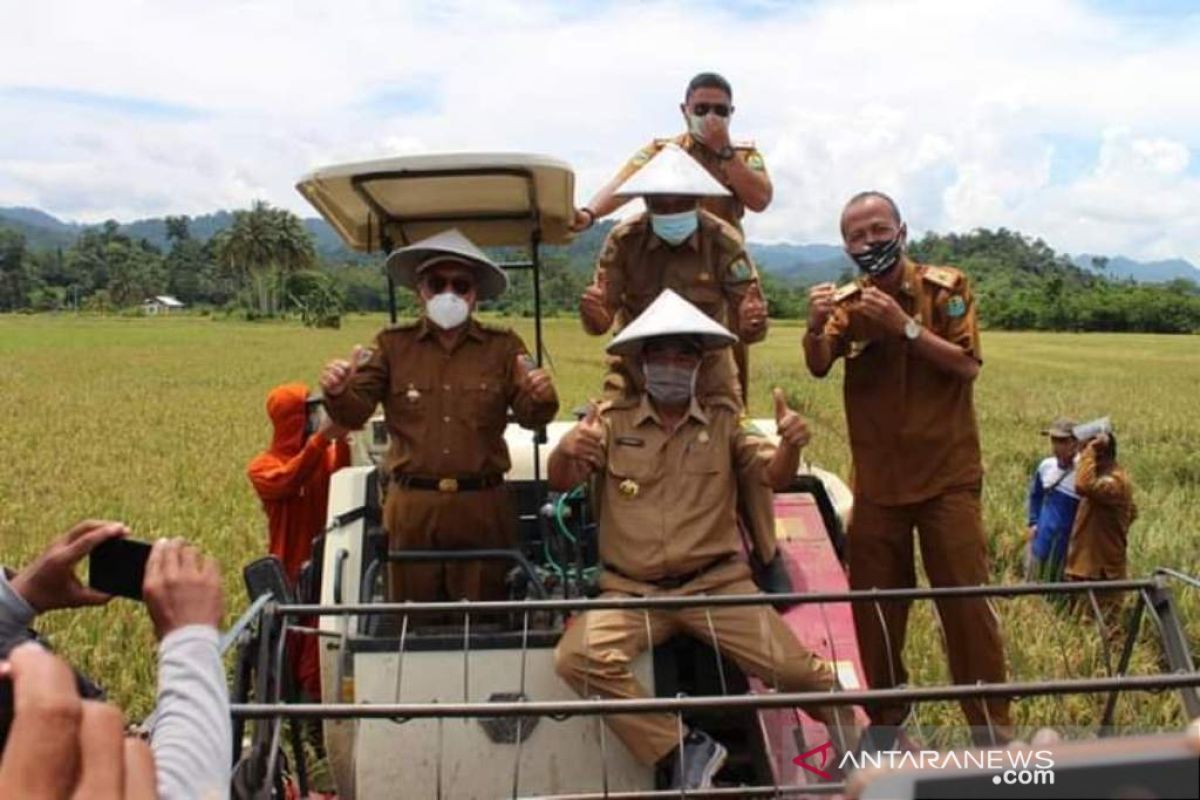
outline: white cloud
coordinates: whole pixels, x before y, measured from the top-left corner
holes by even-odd
[[[1119,17],[1075,1],[940,0],[831,2],[745,7],[667,1],[570,7],[550,2],[449,3],[289,3],[277,0],[199,4],[118,2],[6,5],[6,26],[25,35],[9,36],[0,57],[3,84],[139,98],[194,110],[194,115],[135,114],[28,98],[0,102],[0,205],[33,204],[63,216],[91,220],[241,207],[257,196],[308,213],[292,186],[299,175],[318,164],[396,153],[464,149],[550,152],[574,164],[581,203],[638,145],[680,128],[676,106],[687,78],[700,69],[716,68],[732,79],[736,95],[735,135],[756,139],[777,185],[774,205],[747,225],[754,238],[834,242],[840,203],[858,189],[877,188],[897,195],[915,232],[1004,225],[1041,236],[1058,248],[1200,259],[1200,189],[1191,150],[1200,145],[1200,112],[1191,78],[1200,72],[1200,17]],[[1055,167],[1065,157],[1087,160],[1063,178]]]

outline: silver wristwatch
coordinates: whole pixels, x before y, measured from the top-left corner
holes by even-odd
[[[909,317],[904,326],[903,333],[905,338],[910,341],[914,341],[918,339],[920,335],[922,326],[915,318]]]

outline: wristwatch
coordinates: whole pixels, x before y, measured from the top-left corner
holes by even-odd
[[[728,144],[715,153],[720,160],[725,161],[732,159],[735,155],[735,151],[733,147]]]
[[[903,331],[904,338],[910,341],[914,341],[918,339],[920,335],[922,326],[915,318],[909,317],[904,326]]]

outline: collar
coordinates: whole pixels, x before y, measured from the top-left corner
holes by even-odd
[[[664,428],[661,418],[648,393],[642,392],[640,400],[636,408],[634,419],[634,426],[639,427],[651,419],[659,428]],[[692,396],[685,418],[694,419],[701,424],[707,426],[710,421],[708,416],[695,396]]]
[[[417,329],[418,331],[417,336],[418,340],[424,340],[441,330],[435,325],[422,313],[418,320]],[[484,337],[482,328],[480,324],[473,314],[467,320],[465,332],[466,336],[477,341],[482,341]]]

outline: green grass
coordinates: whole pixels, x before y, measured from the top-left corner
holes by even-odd
[[[195,540],[223,562],[231,615],[246,605],[239,567],[265,550],[265,519],[243,472],[247,461],[269,441],[264,395],[276,383],[299,379],[313,383],[323,360],[348,353],[355,342],[367,343],[385,321],[379,317],[350,317],[340,331],[315,331],[285,324],[252,324],[193,317],[162,319],[0,316],[0,393],[8,408],[8,426],[0,446],[0,561],[19,566],[73,521],[90,516],[125,520],[140,539],[176,535]],[[1130,537],[1131,572],[1140,576],[1160,564],[1200,574],[1200,427],[1196,423],[1196,387],[1200,385],[1200,341],[1196,337],[984,333],[986,365],[976,387],[986,469],[985,514],[996,581],[1015,581],[1027,480],[1047,444],[1037,431],[1052,418],[1065,413],[1081,420],[1110,413],[1120,434],[1123,460],[1135,480],[1141,515]],[[118,600],[103,609],[50,614],[41,625],[78,666],[100,679],[134,716],[145,713],[152,701],[154,678],[153,640],[148,620],[138,605]],[[799,326],[775,323],[768,341],[752,349],[752,414],[770,415],[770,386],[782,385],[815,423],[811,460],[846,476],[849,462],[838,368],[827,380],[815,381],[802,369]],[[1015,678],[1080,677],[1102,672],[1100,648],[1090,626],[1032,598],[999,602]],[[573,319],[550,319],[544,329],[565,412],[599,393],[601,341],[584,336]],[[948,681],[938,632],[927,604],[916,604],[907,653],[914,684]],[[1100,697],[1024,700],[1017,708],[1021,723],[1087,724],[1097,719]],[[1183,724],[1175,694],[1130,698],[1119,705],[1121,723],[1146,726]],[[1183,607],[1192,643],[1200,641],[1200,606],[1195,592],[1183,592]],[[956,709],[940,703],[922,712],[921,723],[929,726],[958,721]],[[1147,633],[1138,652],[1138,670],[1155,670],[1157,653]],[[532,320],[515,320],[515,326],[531,345]]]

